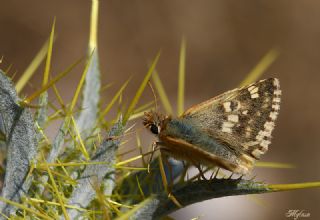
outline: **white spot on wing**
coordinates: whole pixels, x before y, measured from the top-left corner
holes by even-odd
[[[227,102],[223,103],[223,105],[226,113],[227,112],[231,112],[231,106],[230,108],[231,103],[230,102]]]
[[[222,127],[222,128],[225,127],[231,128],[235,125],[233,123],[229,122],[223,122]]]
[[[280,105],[278,104],[273,104],[272,107],[272,109],[276,110],[280,110]]]
[[[258,91],[260,89],[256,86],[250,86],[248,89],[249,93],[250,91],[251,98],[254,98],[252,99],[257,98],[259,97]]]
[[[281,90],[278,89],[274,91],[274,95],[281,95],[282,94]]]
[[[222,132],[231,133],[232,133],[232,131],[230,127],[222,127]]]
[[[263,140],[260,144],[261,147],[263,147],[263,150],[267,151],[268,149],[268,147],[271,142],[268,140]]]
[[[236,122],[235,123],[239,121],[239,119],[238,115],[228,115],[228,121],[232,122]]]
[[[277,97],[274,97],[273,100],[273,102],[277,103],[281,103],[280,102],[281,99]]]
[[[260,158],[261,154],[263,154],[263,152],[258,149],[256,149],[252,151],[252,155],[257,158]]]
[[[280,87],[280,83],[278,79],[276,78],[274,78],[273,85],[278,88]]]
[[[249,92],[252,94],[257,93],[259,88],[257,87],[254,88],[254,89]]]
[[[251,94],[251,91],[255,88],[257,87],[255,86],[250,86],[248,89],[248,90]]]
[[[273,121],[269,121],[265,122],[264,126],[265,130],[272,131],[273,130],[275,125]]]
[[[279,112],[275,112],[274,111],[270,112],[270,113],[269,117],[273,120],[276,120],[278,113]]]
[[[259,97],[259,94],[257,93],[253,93],[255,94],[251,94],[251,98],[254,99]]]
[[[260,142],[263,140],[264,136],[264,134],[261,134],[265,132],[261,131],[260,131],[256,137],[256,140]]]

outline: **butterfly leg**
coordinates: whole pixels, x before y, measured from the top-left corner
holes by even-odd
[[[244,174],[242,174],[238,179],[238,180],[242,180],[242,179],[244,176]]]
[[[209,180],[212,180],[215,174],[215,172],[213,171],[210,176]],[[218,167],[218,169],[219,169],[219,168]]]
[[[200,179],[200,177],[204,180],[208,180],[207,179],[205,176],[200,164],[195,164],[195,166],[199,171],[200,176],[199,177],[199,181]]]
[[[216,172],[215,173],[214,177],[213,178],[213,179],[217,179],[218,174],[220,170],[220,168],[218,167]]]
[[[228,179],[231,179],[234,174],[233,171],[230,176],[229,175]]]

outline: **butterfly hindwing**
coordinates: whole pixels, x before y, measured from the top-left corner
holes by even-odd
[[[263,154],[268,150],[268,146],[271,142],[271,134],[274,128],[276,119],[280,108],[280,99],[281,93],[279,80],[275,78],[269,78],[243,87],[226,92],[205,102],[199,104],[192,107],[184,113],[181,117],[190,120],[193,124],[216,140],[226,145],[232,149],[253,159],[259,159],[261,154]]]

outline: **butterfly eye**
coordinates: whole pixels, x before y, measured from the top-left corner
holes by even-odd
[[[159,133],[158,128],[155,124],[152,124],[150,128],[150,131],[154,134],[158,134]]]

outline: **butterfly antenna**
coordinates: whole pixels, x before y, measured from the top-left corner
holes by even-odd
[[[155,110],[157,111],[158,110],[157,97],[155,93],[154,89],[150,81],[148,81],[148,84],[151,89],[152,92],[154,97],[155,103]]]

